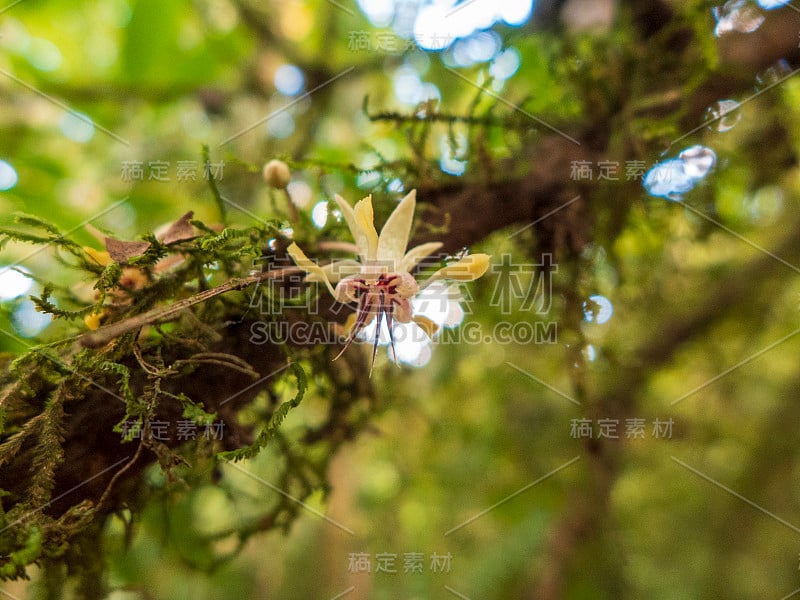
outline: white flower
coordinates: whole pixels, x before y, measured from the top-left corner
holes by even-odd
[[[392,336],[393,322],[416,323],[430,336],[436,328],[435,323],[423,316],[414,316],[411,300],[420,291],[436,280],[447,279],[459,281],[470,281],[481,277],[489,267],[489,256],[485,254],[467,255],[454,263],[440,269],[420,284],[409,273],[420,261],[441,248],[441,242],[425,243],[406,251],[414,214],[416,191],[412,190],[401,201],[389,217],[379,235],[375,228],[371,195],[367,196],[352,207],[337,194],[335,199],[355,241],[354,251],[358,254],[359,260],[339,260],[322,267],[309,259],[294,242],[287,250],[298,267],[307,273],[306,280],[323,282],[337,301],[345,303],[356,302],[357,308],[344,347],[337,358],[343,353],[358,334],[371,321],[370,316],[377,315],[376,331],[380,331],[385,316],[393,351],[394,343]],[[375,337],[373,352],[373,363],[380,335]]]
[[[386,346],[389,359],[396,363],[401,363],[416,367],[421,367],[428,363],[432,356],[432,343],[442,328],[451,328],[459,326],[465,315],[461,303],[464,299],[457,284],[443,281],[436,281],[422,290],[411,300],[414,318],[426,318],[435,325],[437,332],[431,336],[414,322],[404,323],[395,322],[390,335],[385,321],[377,339],[377,320],[375,319],[358,333],[358,338],[370,343],[377,342],[379,346]],[[394,346],[389,345],[393,340]]]

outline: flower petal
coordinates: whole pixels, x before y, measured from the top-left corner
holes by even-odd
[[[334,284],[347,277],[360,273],[362,268],[360,262],[350,259],[344,259],[340,260],[335,260],[328,264],[321,266],[320,268],[330,282]],[[310,273],[306,278],[307,281],[322,281]]]
[[[100,251],[90,247],[84,245],[83,249],[87,256],[95,262],[103,266],[107,266],[113,262],[114,262],[110,255],[107,251]]]
[[[361,237],[355,240],[357,244],[362,250],[362,254],[365,254],[365,259],[370,261],[377,258],[378,235],[374,225],[374,216],[371,195],[359,201],[355,206],[353,210],[356,225],[359,231]]]
[[[336,285],[334,297],[338,303],[347,304],[353,302],[358,302],[364,288],[363,284],[359,282],[357,278],[352,277],[343,279]]]
[[[423,259],[437,251],[444,245],[440,242],[430,242],[415,247],[408,251],[403,258],[399,267],[399,271],[409,272]]]
[[[440,328],[435,322],[428,318],[420,315],[412,317],[413,322],[419,326],[428,336],[429,338],[433,338]]]
[[[489,265],[490,256],[486,254],[472,254],[464,257],[456,263],[443,268],[435,272],[421,287],[425,287],[435,280],[442,279],[448,279],[458,281],[472,281],[483,276],[488,269]]]
[[[356,244],[362,262],[372,259],[376,254],[378,236],[374,226],[371,196],[367,196],[356,204],[355,209],[340,195],[336,194],[334,198],[341,211],[347,225]]]
[[[310,277],[305,278],[310,281],[321,281],[325,283],[331,294],[335,296],[335,291],[326,274],[321,267],[307,257],[294,241],[287,249],[287,252],[299,268],[310,275]]]
[[[84,322],[88,329],[92,331],[97,330],[100,326],[102,321],[103,313],[90,313],[84,317]]]
[[[389,217],[382,229],[377,247],[377,259],[381,262],[390,262],[390,270],[394,271],[400,268],[400,262],[405,253],[413,220],[415,207],[416,190],[411,190],[401,201]]]
[[[395,320],[400,323],[407,323],[411,321],[413,312],[412,306],[410,300],[406,298],[395,298],[392,299],[392,314]]]

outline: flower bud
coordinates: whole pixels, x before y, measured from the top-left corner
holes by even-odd
[[[278,189],[285,189],[289,183],[291,178],[291,173],[287,164],[283,161],[272,159],[263,166],[262,176],[265,182],[272,187]]]

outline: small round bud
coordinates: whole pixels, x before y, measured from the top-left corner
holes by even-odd
[[[263,168],[262,175],[265,182],[272,187],[278,189],[285,189],[289,183],[291,178],[291,173],[287,164],[282,161],[273,159],[265,164]]]

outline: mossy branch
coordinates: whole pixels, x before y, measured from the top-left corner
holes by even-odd
[[[253,457],[270,442],[277,433],[283,421],[290,411],[298,406],[302,400],[308,386],[306,373],[297,362],[290,363],[297,382],[297,391],[295,396],[290,400],[283,403],[272,415],[269,421],[261,431],[255,443],[247,447],[230,452],[219,453],[219,457],[226,460],[237,461]]]

